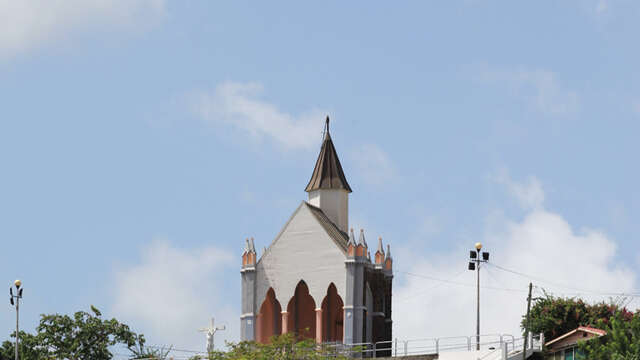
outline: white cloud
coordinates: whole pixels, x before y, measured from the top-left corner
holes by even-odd
[[[514,96],[522,97],[532,107],[543,113],[554,115],[560,115],[574,113],[579,111],[580,103],[578,94],[574,91],[564,88],[560,83],[556,74],[550,71],[541,69],[529,69],[522,67],[518,68],[496,69],[486,68],[481,71],[480,79],[487,82],[505,84]]]
[[[284,149],[290,150],[315,148],[321,139],[323,121],[328,112],[312,109],[303,114],[295,116],[281,111],[274,105],[258,98],[263,91],[263,85],[256,83],[248,83],[226,82],[219,85],[212,94],[201,94],[195,104],[195,112],[206,120],[216,124],[225,124],[234,126],[248,134],[255,140],[259,141],[266,137]]]
[[[0,0],[0,57],[6,57],[20,53],[49,42],[53,42],[66,37],[73,31],[83,31],[103,28],[109,30],[125,27],[137,28],[164,13],[164,0],[18,0]]]
[[[514,199],[517,200],[521,207],[526,210],[533,209],[539,209],[543,206],[545,195],[540,181],[535,177],[529,177],[526,183],[519,183],[511,179],[506,169],[501,169],[494,178],[496,182],[505,186],[507,190]]]
[[[394,166],[387,153],[378,146],[374,144],[363,144],[351,151],[349,159],[353,164],[363,182],[374,185],[381,185],[389,182],[397,177],[397,173]]]
[[[481,269],[481,286],[513,290],[481,289],[481,333],[506,333],[519,334],[519,322],[526,309],[526,291],[529,282],[558,294],[576,294],[588,300],[607,300],[609,296],[599,293],[629,293],[636,285],[635,274],[616,260],[616,243],[600,231],[589,229],[575,230],[561,215],[540,207],[532,208],[522,220],[515,221],[502,217],[486,227],[490,229],[484,236],[485,249],[491,253],[491,261],[496,264],[535,277],[531,279],[503,271],[489,265]],[[456,250],[449,253],[424,256],[414,255],[403,267],[403,259],[397,258],[395,266],[412,273],[453,280],[466,286],[440,282],[413,276],[401,276],[406,281],[397,283],[394,288],[394,335],[400,338],[431,337],[470,335],[475,334],[475,274],[467,270],[467,253],[473,244],[461,244]],[[530,185],[519,184],[516,189],[528,189]],[[513,195],[518,198],[518,190]]]
[[[186,250],[173,247],[166,241],[156,241],[143,249],[140,264],[115,268],[115,282],[113,311],[117,317],[128,323],[135,324],[135,330],[144,333],[150,345],[174,345],[175,348],[201,350],[205,350],[205,335],[197,332],[197,329],[207,326],[209,317],[215,316],[217,323],[226,325],[228,330],[216,334],[216,347],[224,346],[224,339],[237,340],[238,334],[239,313],[237,304],[230,304],[226,302],[228,295],[223,283],[226,272],[224,271],[232,258],[229,253],[213,248]]]

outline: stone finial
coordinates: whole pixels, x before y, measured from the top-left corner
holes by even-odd
[[[348,244],[353,245],[355,247],[356,245],[354,233],[353,227],[352,229],[351,227],[349,237]]]
[[[393,261],[391,255],[390,246],[388,243],[387,247],[387,251],[386,256],[384,262],[384,267],[385,271],[392,271]]]
[[[249,238],[246,238],[245,241],[245,246],[243,254],[247,254],[246,253],[250,252],[250,243]]]
[[[369,250],[367,253],[367,259],[370,263],[371,261],[371,254]]]
[[[381,236],[378,239],[378,246],[377,250],[375,254],[375,263],[380,265],[384,263],[385,259],[385,254]]]
[[[364,247],[368,247],[368,246],[365,239],[364,230],[362,229],[360,229],[359,245],[363,245]]]
[[[250,239],[250,251],[255,253],[256,252],[255,248],[254,239],[252,236]]]

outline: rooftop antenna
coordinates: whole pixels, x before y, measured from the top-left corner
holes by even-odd
[[[215,321],[213,317],[212,317],[210,321],[210,325],[206,328],[202,328],[197,331],[201,332],[205,332],[206,333],[207,343],[207,352],[211,354],[214,350],[214,336],[217,331],[227,330],[225,325],[218,327],[215,326]]]

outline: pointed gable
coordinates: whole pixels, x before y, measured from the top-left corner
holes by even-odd
[[[327,117],[324,138],[319,156],[316,163],[311,179],[305,189],[306,192],[322,189],[343,189],[350,193],[352,191],[347,181],[329,132],[329,117]]]
[[[345,271],[346,246],[348,239],[347,234],[340,231],[326,216],[320,209],[303,201],[290,218],[256,264],[257,303],[261,304],[270,288],[274,289],[276,300],[286,304],[294,293],[296,287],[300,280],[304,280],[308,287],[311,295],[317,304],[321,303],[326,293],[328,284],[333,283],[342,297],[346,294]]]

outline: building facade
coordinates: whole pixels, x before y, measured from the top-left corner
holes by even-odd
[[[319,343],[337,343],[352,344],[368,342],[390,341],[392,337],[391,296],[393,274],[392,270],[393,262],[388,244],[385,250],[380,237],[373,258],[362,228],[356,238],[353,228],[349,229],[348,201],[351,190],[345,176],[329,132],[329,119],[327,118],[322,146],[310,180],[305,190],[308,194],[308,201],[302,201],[270,245],[258,259],[253,238],[247,239],[242,258],[241,280],[242,286],[241,339],[267,343],[272,336],[291,332],[300,338],[313,338]]]
[[[588,326],[581,326],[550,341],[545,344],[546,352],[545,359],[556,360],[579,360],[586,359],[586,357],[579,348],[579,342],[587,341],[606,335],[606,331]]]

